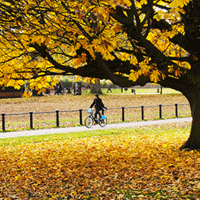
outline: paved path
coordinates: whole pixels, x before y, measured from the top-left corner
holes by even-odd
[[[148,126],[164,124],[169,123],[187,122],[191,122],[192,118],[191,117],[189,118],[182,118],[170,119],[162,120],[146,121],[123,123],[113,124],[109,124],[103,128],[98,125],[96,125],[90,128],[89,129],[84,126],[75,127],[59,128],[44,129],[36,130],[29,130],[14,132],[10,132],[0,133],[0,138],[7,138],[25,136],[43,135],[48,134],[61,133],[78,132],[85,131],[100,130],[105,129],[122,128],[135,127]]]

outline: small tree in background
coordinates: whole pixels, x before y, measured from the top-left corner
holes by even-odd
[[[95,82],[96,83],[91,82],[90,84],[91,90],[90,88],[90,93],[95,94],[103,94],[101,90],[101,86],[100,81],[98,78]]]

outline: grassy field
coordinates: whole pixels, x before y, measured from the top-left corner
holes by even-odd
[[[79,124],[79,109],[87,110],[91,104],[95,96],[88,94],[84,94],[80,96],[76,96],[69,94],[71,95],[61,95],[57,96],[53,95],[41,97],[32,97],[28,99],[21,98],[15,99],[0,99],[1,109],[1,113],[6,113],[6,131],[15,130],[28,129],[30,126],[30,117],[28,113],[31,111],[34,112],[33,121],[34,119],[34,128],[39,128],[56,127],[56,111],[57,109],[61,111],[59,116],[60,120],[60,126],[63,127],[70,126],[74,126]],[[140,106],[143,105],[147,106],[163,104],[164,105],[172,105],[174,106],[163,106],[163,118],[174,117],[175,110],[174,105],[175,103],[183,104],[184,103],[188,103],[187,99],[183,95],[171,92],[171,94],[167,94],[159,95],[161,94],[136,95],[127,92],[121,93],[113,93],[105,94],[101,96],[106,107],[109,108],[105,113],[110,123],[122,122],[122,116],[121,106],[130,107],[125,109],[125,121],[136,121],[141,120],[141,110]],[[159,112],[158,107],[145,107],[145,120],[152,119],[159,119]],[[182,116],[190,116],[190,110],[188,105],[180,106],[180,112],[178,113]],[[85,110],[83,113],[83,121],[88,114]],[[16,113],[22,113],[19,115],[7,115],[10,114],[14,114]],[[69,110],[73,110],[75,112],[66,112]],[[51,111],[51,113],[39,113],[42,112],[48,112]],[[0,119],[0,125],[2,124]],[[113,109],[118,108],[120,109]]]
[[[160,87],[158,92],[158,88],[134,88],[135,89],[135,93],[136,95],[139,94],[160,94]],[[113,88],[112,91],[112,93],[117,94],[133,94],[132,92],[132,88],[129,88],[127,91],[123,89],[123,93],[120,88]],[[162,90],[162,94],[179,94],[181,93],[177,91],[169,88],[163,88]],[[111,94],[111,92],[106,89],[102,89],[102,92],[105,94]],[[85,94],[89,94],[90,90],[86,90],[82,92]]]
[[[195,151],[188,152],[184,151],[179,151],[179,148],[188,137],[190,124],[184,123],[159,126],[145,127],[138,129],[114,129],[110,130],[48,135],[43,136],[21,137],[0,140],[0,198],[5,199],[95,199],[189,199],[196,199],[200,198],[200,176],[199,172],[200,162],[200,153]]]

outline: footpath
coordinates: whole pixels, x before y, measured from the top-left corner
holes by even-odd
[[[192,118],[190,117],[188,118],[179,118],[171,119],[159,120],[149,121],[131,122],[127,123],[127,122],[115,124],[108,124],[104,127],[103,128],[98,125],[92,126],[91,128],[87,128],[84,126],[75,127],[59,128],[42,129],[32,130],[28,130],[12,132],[6,132],[0,133],[0,138],[8,138],[26,136],[43,135],[47,134],[64,133],[80,132],[84,131],[101,130],[107,129],[126,128],[130,128],[146,126],[160,125],[165,124],[174,123],[178,123],[191,122],[192,120]]]

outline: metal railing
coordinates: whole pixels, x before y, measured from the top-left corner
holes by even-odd
[[[86,110],[80,109],[78,110],[72,110],[60,111],[60,110],[44,112],[34,112],[30,111],[29,113],[19,113],[9,114],[3,113],[1,114],[2,118],[2,131],[5,132],[6,132],[6,116],[26,115],[29,115],[30,122],[29,125],[30,129],[34,129],[34,120],[33,116],[39,114],[55,114],[56,123],[56,127],[60,127],[60,113],[64,113],[77,112],[79,117],[79,123],[80,125],[84,125],[83,122],[83,112],[88,111]],[[147,120],[145,117],[145,109],[150,108],[159,108],[158,115],[158,119],[163,119],[163,109],[164,107],[173,106],[174,108],[174,113],[171,117],[175,117],[177,118],[182,116],[180,115],[179,114],[179,110],[180,106],[188,105],[190,104],[179,104],[175,103],[177,104],[173,104],[163,105],[162,104],[156,105],[150,105],[146,106],[142,105],[143,106],[129,107],[110,108],[106,109],[111,111],[112,112],[114,110],[121,110],[121,120],[119,121],[125,122],[126,120],[126,110],[129,109],[139,109],[141,114],[140,120]]]

